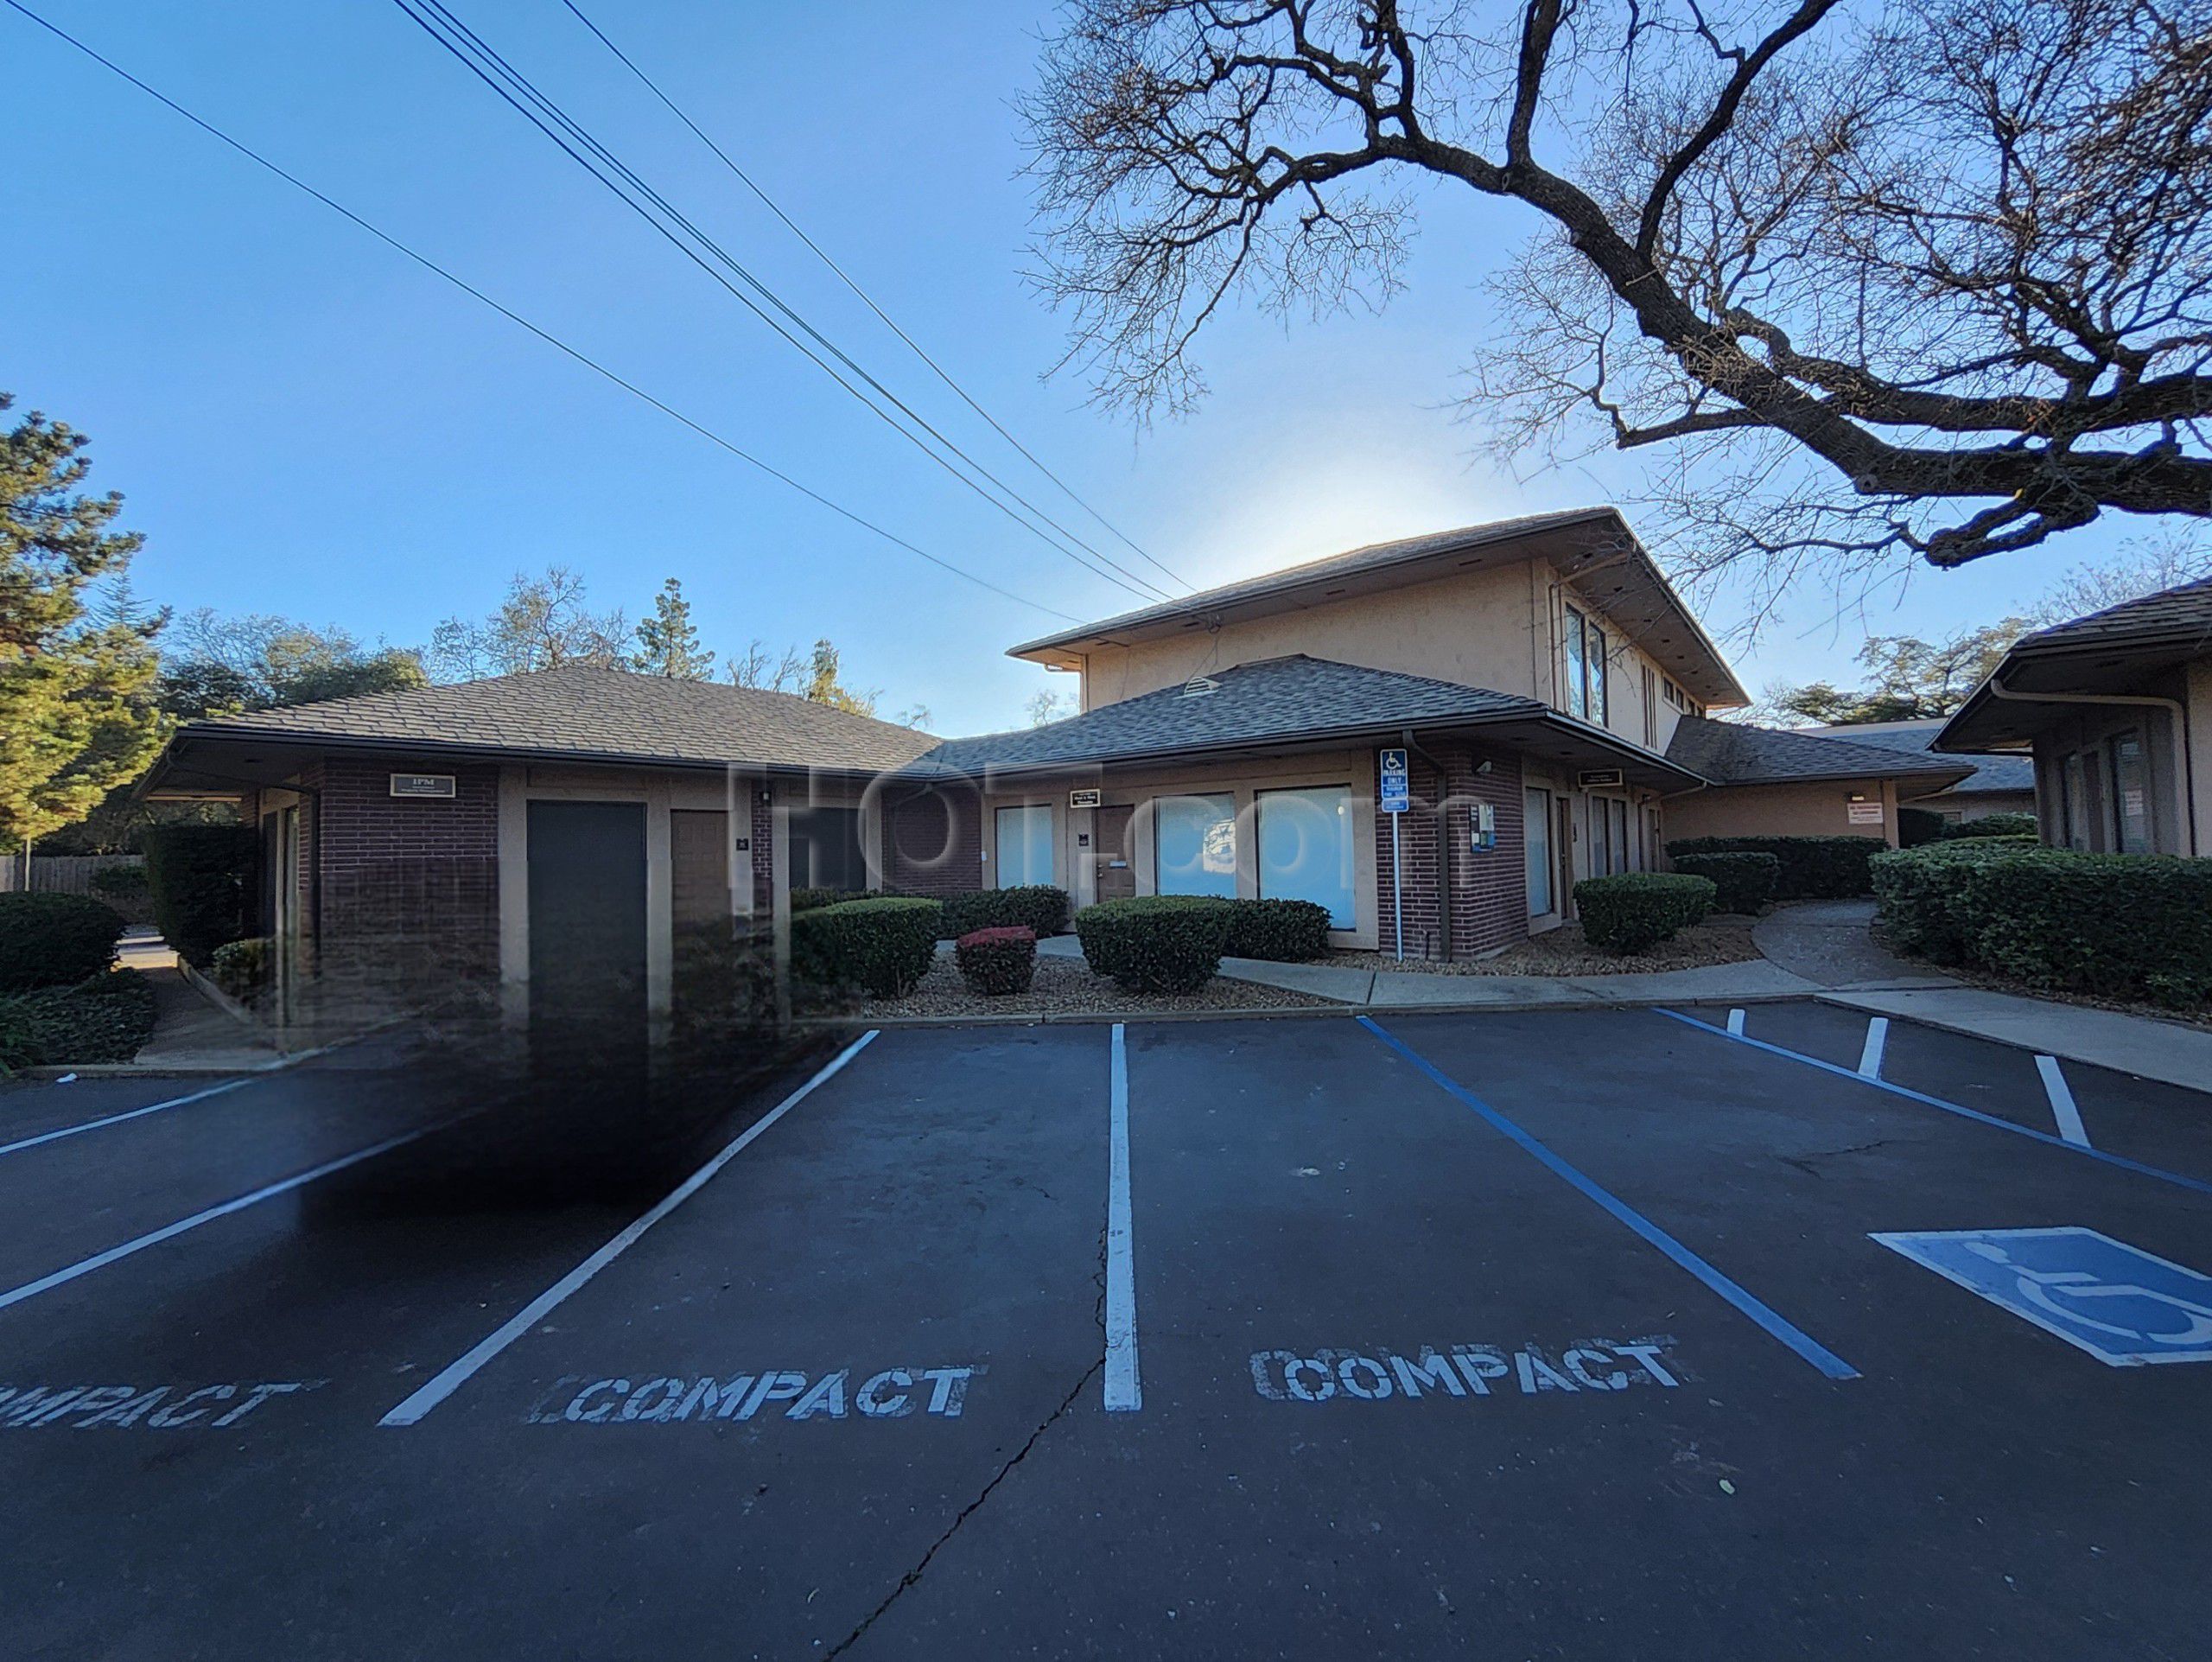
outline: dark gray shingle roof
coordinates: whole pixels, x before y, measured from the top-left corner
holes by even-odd
[[[938,742],[929,735],[779,692],[579,665],[408,691],[333,700],[190,723],[179,735],[182,739],[257,737],[473,748],[499,752],[771,767],[887,769],[909,762]]]
[[[1918,721],[1840,726],[1816,729],[1818,735],[1909,754],[1930,755],[1932,742],[1945,725],[1945,717]],[[1992,793],[2032,793],[2036,786],[2033,760],[2024,755],[1958,756],[1957,766],[1974,762],[1974,772],[1947,791],[1965,794]]]
[[[2208,576],[2024,635],[2012,648],[2017,653],[2148,641],[2167,642],[2193,637],[2212,649],[2212,576]]]
[[[1667,760],[1716,784],[1746,784],[1856,777],[1958,776],[1968,770],[1966,763],[1813,735],[1684,716],[1678,723],[1667,750]]]
[[[1400,672],[1372,669],[1299,655],[1244,664],[1211,674],[1217,690],[1193,696],[1179,685],[1127,699],[1046,726],[947,742],[924,758],[925,767],[967,773],[1116,761],[1179,752],[1314,739],[1332,734],[1382,730],[1406,724],[1545,716],[1547,708],[1535,700]]]

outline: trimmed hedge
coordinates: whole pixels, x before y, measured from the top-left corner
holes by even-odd
[[[1280,962],[1306,962],[1323,957],[1329,950],[1330,916],[1327,908],[1312,901],[1274,899],[1239,899],[1225,902],[1230,907],[1227,950],[1228,956]]]
[[[0,1073],[30,1065],[95,1064],[130,1061],[144,1044],[155,1024],[155,999],[151,984],[136,971],[98,974],[76,985],[50,987],[0,1000]]]
[[[2018,812],[1990,814],[1947,828],[1946,836],[1949,838],[1983,838],[1995,837],[2036,837],[2038,833],[2037,819],[2032,812]]]
[[[1779,882],[1780,863],[1777,856],[1762,853],[1687,854],[1674,861],[1675,873],[1707,878],[1716,886],[1715,909],[1726,913],[1747,915],[1757,914],[1773,896]]]
[[[1626,873],[1582,880],[1574,885],[1573,896],[1587,942],[1599,948],[1621,953],[1637,953],[1703,920],[1715,901],[1716,885],[1711,878],[1681,874]]]
[[[875,997],[898,997],[912,990],[931,967],[938,936],[941,908],[936,901],[916,897],[887,896],[837,902],[795,915],[791,921],[791,963],[795,977],[827,988],[857,987]]]
[[[1027,885],[967,892],[945,899],[944,925],[947,938],[957,938],[982,929],[1027,927],[1039,939],[1062,933],[1067,927],[1071,900],[1065,890],[1052,885]]]
[[[143,834],[148,881],[156,924],[169,946],[194,967],[206,968],[216,948],[245,936],[247,880],[254,854],[253,832],[242,825],[180,825],[147,827]]]
[[[210,977],[219,990],[243,1002],[251,1002],[264,987],[270,974],[270,940],[265,937],[256,937],[227,943],[212,953],[209,968]]]
[[[124,928],[124,920],[113,908],[88,896],[43,892],[0,894],[0,993],[77,984],[107,970],[114,959],[116,945]]]
[[[801,887],[791,890],[789,907],[792,914],[855,900],[885,898],[909,898],[902,891],[893,888],[874,888],[851,890],[824,887]]]
[[[2001,837],[1955,838],[1936,847],[1891,853],[1874,862],[1880,919],[1893,946],[1935,960],[1982,969],[2037,988],[2069,990],[2189,1009],[2212,1003],[2212,859],[2080,853]]]
[[[1666,844],[1670,862],[1689,854],[1758,853],[1774,855],[1780,864],[1774,899],[1852,898],[1871,893],[1870,860],[1888,849],[1883,839],[1851,836],[1782,837],[1700,837]]]
[[[1089,907],[1077,915],[1075,928],[1090,968],[1131,990],[1172,993],[1194,990],[1213,977],[1228,942],[1233,909],[1220,898],[1151,895],[1109,901]]]
[[[955,947],[956,964],[969,989],[987,996],[1004,996],[1028,991],[1033,982],[1036,954],[1036,934],[1029,927],[1017,926],[980,928],[958,937]]]

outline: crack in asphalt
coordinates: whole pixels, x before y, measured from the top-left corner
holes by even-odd
[[[1782,1161],[1812,1175],[1819,1176],[1822,1175],[1812,1162],[1873,1150],[1890,1144],[1898,1139],[1884,1137],[1837,1149],[1819,1151],[1802,1156],[1778,1156]]]
[[[1090,1366],[1059,1404],[1038,1424],[1022,1445],[999,1469],[877,1606],[843,1639],[824,1653],[825,1659],[838,1657],[862,1638],[904,1593],[918,1582],[936,1556],[1033,1450],[1047,1430],[1076,1404],[1093,1379],[1103,1369],[1103,1356]]]

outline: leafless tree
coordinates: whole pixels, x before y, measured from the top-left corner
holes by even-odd
[[[811,660],[795,646],[785,649],[779,659],[772,657],[764,640],[757,637],[751,640],[742,654],[734,654],[726,659],[727,678],[734,685],[743,687],[791,693],[802,692],[808,683]]]
[[[550,566],[540,578],[518,572],[511,582],[505,600],[481,621],[451,617],[436,626],[425,657],[433,674],[439,679],[454,680],[526,672],[575,665],[619,666],[626,661],[631,628],[622,610],[595,614],[587,607],[584,580],[568,567]]]
[[[1478,353],[1471,410],[1501,453],[1555,460],[1579,442],[1665,448],[1650,497],[1677,555],[1707,575],[1757,558],[1740,576],[1777,584],[1807,564],[1866,573],[1916,557],[1942,568],[2029,547],[2104,513],[2212,516],[2212,0],[1073,0],[1026,106],[1039,182],[1047,291],[1072,312],[1072,349],[1102,398],[1145,413],[1202,396],[1192,340],[1234,298],[1322,312],[1390,298],[1419,212],[1467,190],[1533,209],[1535,232],[1495,281],[1503,314]]]
[[[2070,569],[2033,609],[2031,621],[2037,628],[2049,627],[2190,582],[2212,578],[2212,538],[2202,534],[2201,528],[2176,523],[2151,536],[2129,539],[2113,562]]]

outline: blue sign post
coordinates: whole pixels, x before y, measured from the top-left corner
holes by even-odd
[[[1382,811],[1391,815],[1393,863],[1394,933],[1396,961],[1403,962],[1402,866],[1399,817],[1408,810],[1410,804],[1408,763],[1407,748],[1382,748],[1378,755],[1379,804]]]
[[[2082,1226],[1873,1234],[1871,1239],[2113,1366],[2212,1360],[2212,1278]]]

